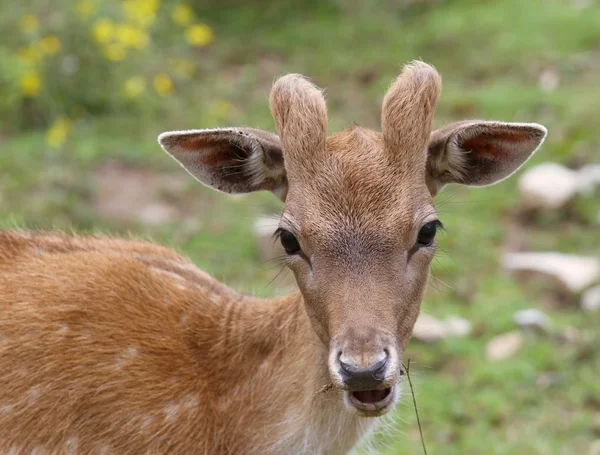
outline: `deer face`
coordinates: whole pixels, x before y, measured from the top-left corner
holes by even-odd
[[[286,264],[292,269],[304,298],[307,313],[315,332],[329,352],[328,368],[332,382],[343,391],[348,409],[365,416],[381,415],[393,407],[397,399],[402,354],[412,333],[429,274],[429,266],[435,252],[435,234],[441,223],[434,208],[433,197],[447,182],[477,186],[490,185],[509,176],[522,165],[543,141],[546,131],[541,125],[472,121],[456,123],[432,133],[431,125],[441,85],[440,77],[432,67],[420,61],[407,66],[385,95],[382,112],[382,133],[355,127],[328,137],[326,107],[321,91],[301,76],[289,75],[278,80],[272,89],[270,103],[279,135],[243,128],[162,133],[159,140],[164,149],[201,182],[224,192],[272,191],[285,202],[277,234],[287,254]]]

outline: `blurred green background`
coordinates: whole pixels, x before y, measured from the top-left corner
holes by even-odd
[[[253,226],[257,218],[277,213],[281,205],[266,193],[232,198],[201,187],[160,150],[155,137],[166,130],[241,125],[275,130],[266,101],[273,79],[288,72],[300,72],[327,90],[331,133],[353,122],[378,129],[382,95],[403,64],[418,57],[436,66],[445,80],[435,125],[466,118],[543,123],[549,130],[549,138],[527,167],[551,160],[572,167],[600,161],[600,2],[591,0],[308,0],[258,1],[228,0],[32,0],[0,4],[0,226],[107,232],[122,235],[131,233],[169,245],[191,257],[198,265],[235,288],[265,296],[286,293],[292,274],[280,271],[281,263],[262,259]],[[519,248],[600,256],[599,194],[580,198],[567,213],[543,214],[521,227],[516,177],[487,189],[448,188],[436,201],[446,229],[433,268],[434,279],[423,304],[423,311],[439,318],[458,314],[473,323],[473,334],[433,344],[412,343],[407,353],[429,454],[589,454],[600,437],[600,316],[585,314],[573,303],[556,304],[544,285],[520,284],[501,270],[502,253],[518,240]],[[551,317],[553,334],[527,336],[523,347],[511,358],[497,363],[486,359],[486,344],[495,336],[515,329],[514,312],[527,307],[539,307]],[[375,439],[374,450],[386,454],[422,454],[411,398],[406,396],[396,413],[394,426]]]

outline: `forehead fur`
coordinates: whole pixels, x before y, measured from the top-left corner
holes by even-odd
[[[339,237],[340,232],[357,233],[364,237],[379,236],[387,230],[396,233],[404,225],[408,231],[413,227],[406,220],[419,216],[417,210],[427,207],[430,200],[424,183],[423,172],[408,171],[389,161],[386,154],[381,133],[354,126],[327,138],[325,155],[310,179],[297,183],[290,190],[286,204],[287,208],[300,223],[303,233],[309,236],[313,234],[325,240],[330,236]]]

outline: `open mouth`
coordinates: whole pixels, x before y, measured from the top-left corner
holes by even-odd
[[[380,414],[384,411],[388,410],[393,402],[394,392],[393,394],[394,385],[393,386],[378,390],[350,391],[346,391],[349,403],[358,410],[372,414]]]

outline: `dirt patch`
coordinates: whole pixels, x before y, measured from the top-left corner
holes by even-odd
[[[94,191],[93,203],[96,212],[101,216],[124,224],[133,223],[139,223],[154,226],[170,223],[184,216],[183,202],[178,202],[186,186],[185,177],[178,173],[157,173],[149,169],[129,167],[118,161],[110,161],[95,170],[92,175]]]

